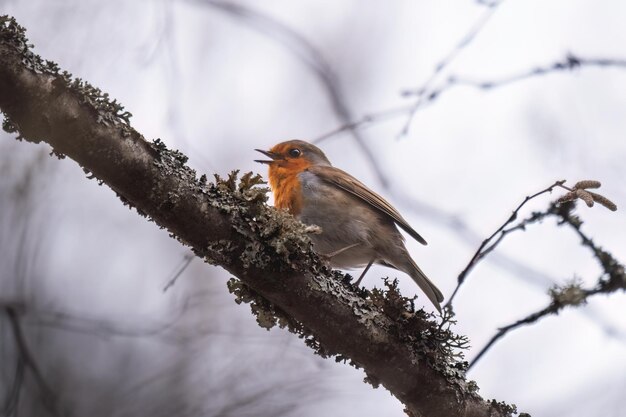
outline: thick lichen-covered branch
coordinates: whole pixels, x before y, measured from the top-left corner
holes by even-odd
[[[466,341],[422,311],[415,311],[411,302],[400,295],[394,283],[389,282],[386,289],[371,294],[355,290],[346,277],[326,268],[311,249],[307,228],[287,214],[266,205],[267,192],[258,176],[247,174],[240,177],[235,173],[211,183],[185,165],[186,157],[179,152],[168,150],[161,141],[146,141],[129,123],[130,114],[118,103],[96,88],[61,71],[58,66],[33,54],[22,29],[12,18],[0,17],[0,108],[6,117],[4,128],[26,142],[48,142],[56,155],[69,157],[80,165],[88,175],[113,189],[124,202],[168,232],[208,262],[222,266],[236,277],[228,283],[238,302],[249,302],[262,327],[280,325],[296,333],[320,354],[349,362],[364,369],[369,383],[382,385],[404,403],[408,414],[418,416],[504,416],[514,414],[514,408],[495,401],[485,401],[477,395],[476,385],[465,380],[466,364],[455,349]]]

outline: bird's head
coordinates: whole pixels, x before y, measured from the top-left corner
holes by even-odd
[[[268,151],[258,149],[254,149],[271,159],[265,160],[254,160],[257,162],[269,165],[270,176],[281,174],[289,174],[296,175],[311,166],[316,165],[323,165],[330,166],[331,164],[321,149],[310,143],[300,140],[289,140],[291,141],[282,142],[274,146]]]

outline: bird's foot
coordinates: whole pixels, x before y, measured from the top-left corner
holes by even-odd
[[[374,262],[376,260],[372,259],[365,268],[357,280],[354,284],[357,287],[359,287],[362,280]]]

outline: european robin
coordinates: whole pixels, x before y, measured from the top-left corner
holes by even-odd
[[[404,238],[397,228],[401,228],[420,243],[426,245],[426,241],[415,231],[391,204],[346,172],[332,166],[325,154],[315,145],[299,140],[292,140],[277,144],[268,151],[255,149],[271,159],[255,161],[269,166],[269,183],[274,195],[276,207],[286,209],[305,224],[319,226],[322,232],[311,236],[315,250],[328,260],[332,267],[343,269],[366,267],[355,285],[358,285],[369,268],[375,263],[397,269],[410,275],[440,313],[443,294],[426,276],[410,256],[404,244]]]

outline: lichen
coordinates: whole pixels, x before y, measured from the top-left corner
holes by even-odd
[[[240,258],[246,267],[285,269],[301,270],[312,265],[322,266],[312,250],[310,240],[305,232],[306,226],[296,220],[285,211],[266,206],[268,188],[262,185],[266,184],[258,174],[246,173],[238,179],[239,170],[231,172],[226,179],[216,175],[216,182],[206,186],[210,204],[228,216],[233,229],[244,238],[246,246]]]
[[[2,125],[2,129],[6,132],[10,134],[17,134],[16,138],[21,141],[22,137],[21,135],[20,135],[18,126],[5,114],[4,117]]]
[[[292,319],[281,310],[273,305],[240,280],[234,277],[227,281],[228,290],[235,296],[235,301],[237,304],[246,303],[250,305],[252,313],[256,316],[256,319],[259,326],[268,330],[277,325],[282,328],[295,324]]]
[[[415,304],[416,297],[410,298],[402,296],[399,290],[397,279],[392,280],[384,278],[384,289],[373,289],[369,297],[373,304],[383,311],[388,317],[392,318],[395,328],[391,330],[397,333],[400,339],[411,346],[432,368],[438,371],[450,382],[459,386],[468,394],[475,394],[475,390],[469,387],[465,379],[468,363],[464,359],[463,351],[468,347],[469,341],[466,336],[455,334],[451,329],[452,325],[456,324],[453,313],[449,310],[445,310],[441,320],[437,320],[434,314],[426,312],[422,309],[416,309]]]
[[[97,122],[106,126],[115,126],[122,129],[124,135],[130,134],[130,119],[132,115],[116,100],[110,100],[109,95],[98,88],[79,78],[73,78],[72,74],[62,70],[55,62],[43,59],[38,55],[32,52],[33,45],[28,42],[25,29],[17,23],[13,17],[3,14],[0,18],[0,43],[8,46],[20,54],[22,63],[24,67],[38,74],[53,76],[52,86],[56,88],[65,88],[76,93],[82,103],[93,111]],[[3,129],[10,133],[15,133],[17,129],[5,114]]]
[[[566,306],[577,306],[586,303],[587,294],[582,287],[582,280],[576,277],[563,285],[555,285],[549,290],[549,294],[552,300],[552,302],[560,308]]]
[[[517,414],[517,409],[515,405],[509,405],[504,402],[493,399],[487,401],[490,407],[495,411],[496,411],[497,415],[504,415],[511,416]],[[530,417],[527,413],[522,413],[519,417],[525,416]]]

